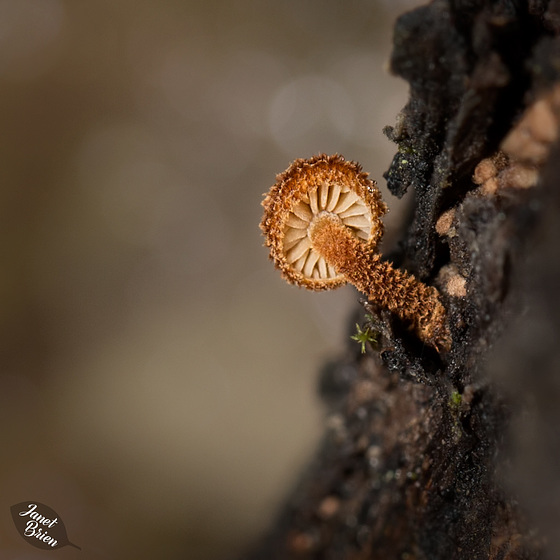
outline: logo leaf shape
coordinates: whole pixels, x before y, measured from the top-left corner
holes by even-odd
[[[69,545],[81,550],[81,548],[68,540],[65,525],[57,513],[51,508],[37,501],[25,501],[11,506],[11,514],[16,528],[22,537],[30,544],[38,548],[46,550],[56,549]]]

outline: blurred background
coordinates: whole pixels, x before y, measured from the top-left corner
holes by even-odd
[[[316,295],[285,284],[268,259],[258,227],[262,196],[294,158],[336,152],[361,163],[379,183],[392,210],[385,222],[390,234],[399,228],[399,202],[387,194],[382,177],[396,149],[381,133],[406,102],[407,85],[386,72],[394,17],[419,3],[411,0],[151,1],[0,0],[0,198],[1,292],[0,435],[1,557],[13,560],[43,559],[46,554],[20,539],[9,516],[10,505],[36,499],[57,511],[81,551],[68,547],[57,552],[58,557],[88,559],[153,558],[202,560],[234,557],[262,534],[318,444],[324,410],[315,390],[320,365],[341,353],[346,343],[346,327],[357,297],[351,288]]]

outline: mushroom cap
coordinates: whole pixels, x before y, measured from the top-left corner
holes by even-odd
[[[288,282],[315,290],[326,290],[343,285],[348,280],[331,266],[313,246],[308,231],[315,218],[328,214],[337,216],[354,236],[369,246],[375,247],[384,233],[381,218],[387,210],[374,181],[370,180],[359,164],[345,159],[337,154],[330,156],[322,154],[308,159],[297,159],[280,175],[262,203],[265,210],[260,226],[266,238],[266,246],[270,247],[270,257]]]

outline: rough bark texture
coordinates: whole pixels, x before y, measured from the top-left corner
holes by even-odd
[[[560,321],[558,241],[560,237],[560,151],[554,142],[546,145],[547,160],[535,168],[539,177],[535,186],[520,189],[505,182],[495,194],[484,194],[471,179],[479,162],[495,153],[529,106],[560,82],[560,1],[438,0],[402,16],[396,23],[391,68],[410,83],[410,99],[396,127],[386,130],[399,149],[386,176],[390,189],[397,197],[414,188],[415,210],[394,262],[428,283],[441,286],[453,340],[451,351],[439,353],[423,345],[393,317],[364,303],[361,320],[380,334],[364,355],[352,345],[343,359],[324,368],[320,389],[330,408],[327,434],[315,461],[296,488],[271,533],[247,558],[402,559],[528,559],[560,557],[560,522],[559,345]],[[453,295],[444,287],[449,274],[466,281],[466,295]],[[435,231],[439,217],[453,208],[452,228],[443,236]]]

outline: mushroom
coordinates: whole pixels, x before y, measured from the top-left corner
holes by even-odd
[[[436,288],[423,284],[411,274],[395,268],[378,254],[377,247],[383,233],[382,217],[387,211],[376,185],[357,163],[346,160],[338,154],[328,156],[323,154],[307,159],[297,159],[280,175],[263,202],[265,211],[260,226],[266,238],[266,244],[270,249],[270,257],[288,282],[314,290],[325,290],[335,288],[349,282],[366,295],[374,305],[389,310],[412,327],[421,340],[441,351],[450,349],[451,340],[446,321],[446,313]]]

